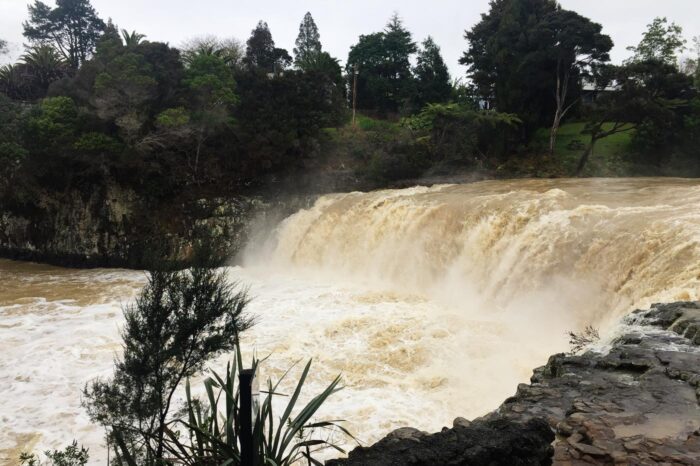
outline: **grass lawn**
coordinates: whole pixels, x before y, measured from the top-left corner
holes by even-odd
[[[584,170],[584,174],[603,176],[614,175],[624,171],[626,167],[625,159],[630,152],[630,142],[634,131],[629,131],[612,135],[597,142],[593,154]],[[560,128],[556,141],[554,158],[549,162],[559,166],[564,173],[573,173],[582,154],[590,141],[590,135],[581,133],[586,124],[582,122],[565,123]],[[536,134],[536,145],[538,151],[547,152],[549,142],[549,128],[543,128]]]

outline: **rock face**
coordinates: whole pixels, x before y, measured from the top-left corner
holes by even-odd
[[[219,262],[227,261],[244,245],[255,222],[266,217],[286,215],[308,205],[313,198],[306,196],[291,197],[283,202],[272,199],[266,200],[259,196],[244,196],[173,201],[169,204],[155,206],[151,205],[131,191],[112,186],[88,196],[74,192],[65,194],[59,199],[55,195],[42,198],[31,208],[8,208],[0,204],[0,257],[46,262],[64,266],[98,266],[148,268],[154,260],[165,258],[186,265],[197,245],[206,245]]]
[[[415,465],[508,465],[512,464],[609,465],[650,465],[663,464],[700,465],[700,303],[685,302],[652,306],[650,310],[636,311],[625,319],[627,333],[616,339],[606,353],[590,351],[578,356],[561,354],[552,356],[546,365],[535,370],[530,384],[521,384],[514,396],[508,399],[495,411],[470,423],[461,418],[454,428],[435,434],[390,435],[369,448],[356,448],[347,458],[326,463],[334,466]]]

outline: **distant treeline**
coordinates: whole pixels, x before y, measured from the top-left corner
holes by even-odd
[[[696,161],[700,132],[700,38],[694,38],[689,58],[680,59],[688,44],[680,27],[664,18],[655,18],[624,65],[610,65],[609,53],[614,44],[602,26],[549,0],[493,0],[479,23],[465,32],[466,49],[459,63],[467,67],[467,80],[452,80],[438,46],[430,36],[418,45],[397,14],[391,17],[383,31],[361,36],[350,50],[344,67],[322,47],[319,31],[310,13],[304,15],[292,54],[276,46],[266,22],[260,20],[246,42],[207,36],[192,39],[177,48],[102,20],[88,0],[57,0],[55,8],[37,0],[28,7],[28,18],[23,24],[27,48],[19,62],[0,68],[0,189],[15,195],[23,189],[86,189],[109,180],[130,186],[152,196],[167,196],[183,187],[239,189],[265,177],[296,170],[317,153],[322,129],[347,126],[353,104],[362,115],[399,124],[400,134],[393,142],[420,170],[446,158],[468,165],[490,166],[534,152],[556,157],[558,128],[567,120],[585,122],[577,172],[583,171],[599,140],[621,132],[631,133],[636,154],[649,164],[663,165],[666,157],[681,156]],[[536,149],[532,140],[547,127],[548,147]],[[383,171],[392,172],[392,155],[377,151]]]

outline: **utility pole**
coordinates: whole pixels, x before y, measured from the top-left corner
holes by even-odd
[[[357,65],[356,64],[353,68],[354,81],[353,82],[353,102],[352,125],[356,127],[356,106],[357,84],[357,80],[359,72]]]

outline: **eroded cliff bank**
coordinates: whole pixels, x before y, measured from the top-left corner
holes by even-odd
[[[545,366],[535,369],[530,384],[520,384],[515,395],[504,402],[497,410],[471,422],[458,418],[451,429],[446,428],[440,433],[430,434],[409,428],[398,429],[371,447],[359,447],[350,453],[349,458],[329,461],[326,466],[473,465],[525,465],[556,464],[564,465],[663,464],[699,465],[700,460],[700,304],[696,301],[654,305],[650,310],[637,310],[624,319],[622,335],[603,351],[589,351],[581,355],[558,354],[551,357]]]
[[[167,260],[178,265],[187,265],[192,261],[195,248],[206,248],[215,264],[223,263],[235,255],[245,244],[252,230],[267,219],[273,222],[313,202],[314,196],[305,194],[285,197],[254,195],[243,195],[223,197],[184,197],[166,202],[153,203],[131,190],[111,186],[88,195],[76,191],[65,193],[57,197],[53,194],[39,197],[33,200],[31,207],[0,205],[0,257],[49,263],[62,266],[148,268]]]

